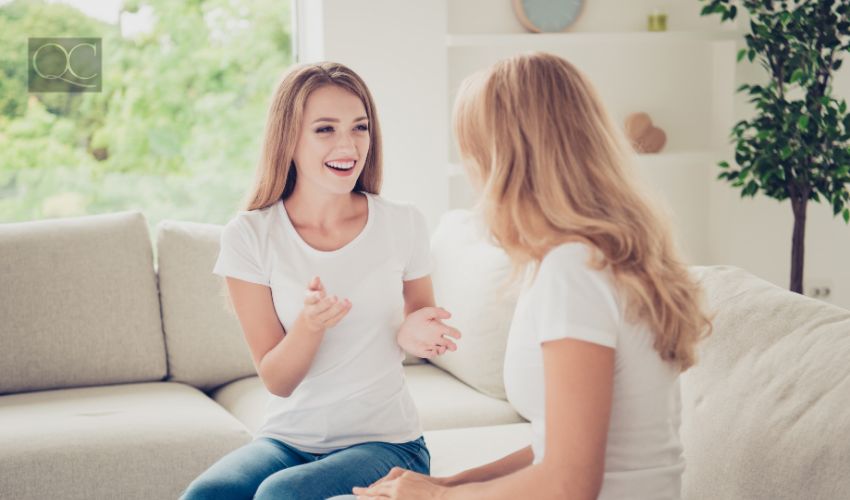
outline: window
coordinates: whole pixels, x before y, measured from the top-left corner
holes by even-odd
[[[0,1],[0,153],[0,221],[9,222],[130,210],[143,211],[152,231],[162,218],[217,223],[227,222],[251,185],[260,150],[268,103],[279,78],[292,62],[290,3],[282,0],[118,0]],[[102,88],[100,92],[28,92],[27,62],[23,60],[29,37],[100,37],[102,50]]]

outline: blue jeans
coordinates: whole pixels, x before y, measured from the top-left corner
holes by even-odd
[[[267,437],[259,437],[253,441],[225,455],[193,481],[181,495],[181,500],[232,499],[271,499],[324,500],[332,496],[350,494],[354,486],[367,486],[383,477],[396,466],[426,474],[430,472],[430,456],[423,437],[405,443],[367,442],[325,454],[315,454],[302,451],[280,441]]]

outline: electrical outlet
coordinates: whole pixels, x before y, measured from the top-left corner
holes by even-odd
[[[813,280],[804,286],[804,295],[814,298],[825,300],[830,300],[833,291],[831,281],[827,280]]]

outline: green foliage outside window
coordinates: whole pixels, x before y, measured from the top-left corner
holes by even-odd
[[[152,8],[154,22],[150,32],[122,38],[119,26],[93,19],[70,6],[40,1],[16,1],[0,6],[0,133],[0,221],[9,222],[138,209],[145,214],[152,230],[162,218],[222,223],[231,217],[252,181],[259,154],[267,106],[279,77],[292,64],[289,2],[277,0],[184,0],[129,0],[121,8],[126,13]],[[29,37],[102,37],[103,75],[102,92],[72,93],[27,93],[27,41]]]

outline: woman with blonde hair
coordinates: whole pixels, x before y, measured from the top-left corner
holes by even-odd
[[[337,62],[296,66],[280,81],[269,110],[262,157],[248,202],[222,230],[220,252],[212,272],[223,277],[259,377],[270,393],[265,420],[250,443],[227,454],[194,480],[183,494],[182,499],[322,499],[351,491],[354,486],[378,480],[397,465],[428,474],[430,461],[416,408],[405,384],[402,362],[405,351],[420,357],[431,357],[457,347],[447,336],[458,338],[460,333],[442,323],[450,314],[435,305],[431,282],[428,235],[424,217],[413,206],[389,201],[379,196],[382,175],[381,136],[373,99],[361,77]]]
[[[701,291],[675,250],[668,225],[639,188],[631,169],[633,154],[587,78],[566,60],[543,52],[508,58],[463,82],[454,109],[454,128],[467,173],[482,195],[481,204],[493,238],[504,248],[519,271],[528,270],[510,330],[504,368],[506,391],[511,404],[532,423],[532,445],[492,463],[445,478],[433,478],[398,468],[369,488],[353,489],[361,498],[562,499],[679,499],[684,462],[678,432],[680,413],[678,375],[696,363],[695,344],[711,330],[710,318],[701,310]]]

